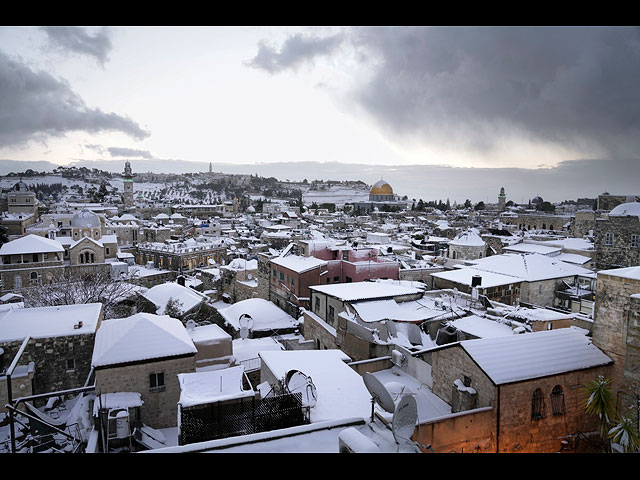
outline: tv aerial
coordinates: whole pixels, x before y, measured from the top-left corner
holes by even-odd
[[[238,322],[240,326],[240,337],[243,339],[247,339],[252,329],[254,324],[254,320],[250,315],[246,314],[242,314],[239,318]]]
[[[363,376],[363,380],[367,389],[372,397],[372,409],[371,420],[374,421],[374,409],[376,403],[384,410],[389,413],[394,413],[395,407],[395,403],[390,393],[384,385],[373,374],[366,372]]]
[[[306,407],[314,407],[317,403],[318,396],[316,387],[313,383],[311,377],[296,369],[287,371],[284,382],[287,389],[290,393],[302,393],[302,405]]]

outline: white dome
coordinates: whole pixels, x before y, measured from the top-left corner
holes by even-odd
[[[624,203],[617,206],[609,212],[609,216],[638,216],[640,219],[640,202],[627,202],[629,203]]]
[[[78,228],[87,228],[100,227],[101,223],[98,215],[88,209],[84,209],[73,216],[71,220],[71,226]]]
[[[486,242],[477,234],[471,230],[466,230],[468,231],[463,232],[458,235],[449,243],[450,245],[471,246],[475,246],[482,247],[486,245]]]

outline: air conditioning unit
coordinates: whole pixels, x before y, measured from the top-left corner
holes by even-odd
[[[399,367],[403,365],[405,361],[405,355],[402,353],[396,350],[392,350],[391,358],[392,364]]]

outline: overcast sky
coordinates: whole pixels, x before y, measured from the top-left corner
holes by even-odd
[[[617,162],[640,158],[640,29],[631,27],[415,27],[272,28],[268,27],[49,27],[0,27],[0,158],[12,160],[44,160],[63,165],[75,160],[120,159],[170,159],[230,163],[305,161],[342,162],[382,165],[447,165],[463,167],[551,167],[567,160],[594,159]]]

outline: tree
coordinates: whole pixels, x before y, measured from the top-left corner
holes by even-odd
[[[537,211],[550,212],[555,212],[555,206],[549,202],[547,201],[543,201],[543,202],[536,204],[536,209]]]
[[[136,311],[139,300],[136,293],[140,288],[136,285],[123,280],[116,280],[112,278],[109,270],[95,269],[90,271],[65,269],[53,274],[48,284],[24,288],[20,292],[24,297],[26,307],[37,307],[95,303],[102,303],[104,319],[128,317],[132,311]]]
[[[464,208],[469,209],[472,207],[472,204],[470,200],[468,199],[466,199],[464,203]]]
[[[479,211],[479,210],[483,210],[485,209],[485,205],[483,201],[479,201],[474,207],[474,210]]]
[[[610,439],[609,435],[610,429],[610,425],[616,414],[615,399],[610,388],[611,380],[599,375],[597,379],[590,382],[584,387],[584,392],[586,396],[584,405],[585,411],[588,415],[598,416],[599,420],[599,433],[602,439],[605,443],[605,450],[610,452]]]
[[[173,318],[180,319],[181,321],[183,314],[183,306],[181,302],[177,299],[169,298],[166,305],[164,310],[164,314],[169,316]]]

